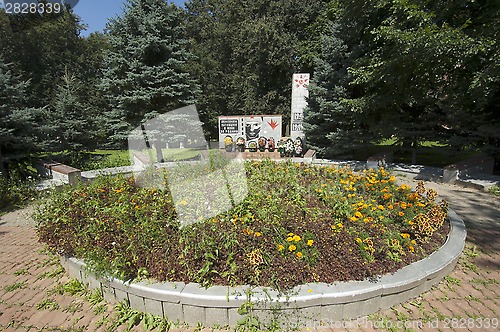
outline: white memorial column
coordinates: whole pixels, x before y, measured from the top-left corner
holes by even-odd
[[[306,73],[300,73],[296,74],[293,74],[292,89],[291,112],[291,117],[290,136],[294,141],[298,136],[304,140],[304,135],[302,125],[304,114],[304,110],[307,105],[308,89],[310,74]]]

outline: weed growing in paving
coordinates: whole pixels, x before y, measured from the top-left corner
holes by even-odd
[[[278,163],[267,160],[262,162],[247,162],[245,166],[248,183],[248,196],[231,210],[209,219],[183,227],[179,224],[171,193],[167,190],[141,188],[133,179],[121,177],[103,177],[90,184],[53,193],[36,214],[38,236],[56,253],[82,258],[96,271],[126,280],[138,277],[148,277],[161,281],[197,282],[203,285],[259,285],[284,290],[309,282],[328,282],[365,279],[392,272],[431,253],[443,243],[450,225],[444,222],[447,214],[447,202],[435,203],[437,193],[431,189],[426,190],[421,182],[414,193],[408,185],[397,185],[394,176],[383,169],[366,171],[358,173],[342,168],[313,166],[288,162]],[[186,179],[196,180],[196,173],[183,169]],[[164,176],[159,172],[143,176]]]
[[[27,287],[27,285],[26,281],[22,281],[24,282],[17,282],[11,285],[8,285],[3,287],[6,292],[11,292],[16,290],[23,289]]]
[[[39,310],[47,310],[52,311],[57,310],[61,307],[60,306],[55,300],[51,299],[44,299],[36,305],[36,309]]]
[[[20,269],[15,272],[14,273],[15,276],[26,275],[31,273],[26,269],[22,268],[24,269]]]

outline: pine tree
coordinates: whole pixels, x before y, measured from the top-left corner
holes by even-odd
[[[123,143],[129,131],[141,123],[158,115],[183,106],[195,103],[199,88],[188,72],[186,64],[192,57],[187,48],[188,44],[184,31],[183,10],[172,4],[168,4],[162,0],[128,0],[125,11],[122,16],[111,20],[108,26],[108,40],[110,48],[106,53],[103,76],[101,87],[110,104],[110,108],[107,125],[113,141]]]
[[[345,101],[349,94],[348,85],[349,81],[348,68],[352,60],[348,48],[339,36],[339,26],[333,22],[328,23],[321,39],[322,50],[320,56],[315,59],[315,67],[309,90],[308,106],[305,111],[304,126],[307,144],[321,155],[330,157],[335,156],[346,156],[356,147],[362,144],[367,134],[359,114],[355,113]]]

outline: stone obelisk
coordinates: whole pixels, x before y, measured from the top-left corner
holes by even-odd
[[[302,125],[304,114],[304,110],[307,105],[308,89],[310,74],[308,73],[299,73],[293,74],[292,83],[291,117],[290,136],[294,140],[299,136],[304,142],[304,135]]]

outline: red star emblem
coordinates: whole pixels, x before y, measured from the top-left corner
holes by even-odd
[[[273,130],[277,129],[275,128],[278,127],[279,124],[272,119],[270,120],[272,121],[268,122],[269,125],[272,129]]]

